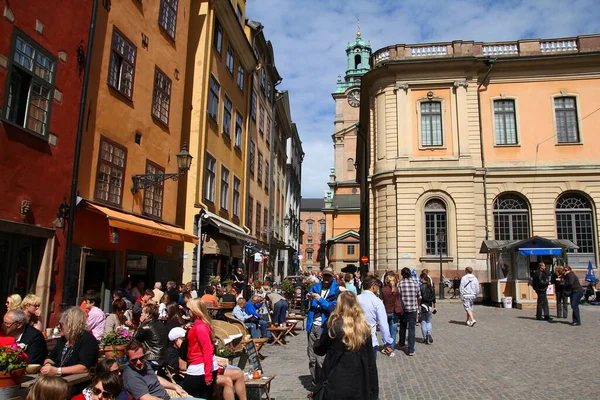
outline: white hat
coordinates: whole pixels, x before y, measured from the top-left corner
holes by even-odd
[[[168,337],[170,341],[174,341],[180,338],[185,338],[186,334],[186,332],[183,328],[179,327],[176,327],[171,329],[168,335]]]

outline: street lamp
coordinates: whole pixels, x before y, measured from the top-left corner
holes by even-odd
[[[166,174],[162,173],[154,174],[141,174],[132,176],[133,183],[132,192],[136,193],[140,190],[155,186],[166,180],[170,179],[177,181],[180,176],[185,174],[190,169],[193,157],[188,151],[187,143],[184,142],[181,151],[176,155],[178,168],[179,172]]]
[[[440,257],[440,262],[439,295],[439,299],[444,299],[445,297],[444,293],[443,272],[443,261],[442,259],[443,255],[442,248],[443,250],[443,245],[446,241],[446,235],[443,231],[438,229],[435,235],[437,243],[437,247]]]

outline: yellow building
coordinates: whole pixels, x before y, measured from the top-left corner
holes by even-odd
[[[245,32],[245,0],[230,1],[226,0],[205,1],[193,0],[189,11],[190,25],[186,72],[186,88],[184,98],[186,109],[183,118],[183,131],[189,134],[189,150],[196,161],[185,179],[180,200],[180,219],[188,232],[193,232],[203,239],[201,246],[187,245],[184,251],[184,280],[207,282],[210,275],[230,276],[232,267],[241,266],[244,260],[243,248],[246,243],[255,241],[245,223],[246,219],[247,163],[249,141],[247,131],[250,115],[251,74],[256,70],[257,61]],[[198,277],[198,258],[200,258],[201,274]]]
[[[184,83],[189,20],[190,0],[150,2],[106,2],[98,8],[92,57],[79,172],[78,192],[80,197],[75,220],[73,262],[65,275],[67,295],[62,301],[71,304],[89,288],[101,290],[115,288],[126,278],[145,281],[147,288],[157,280],[176,279],[181,276],[183,241],[193,242],[198,240],[176,225],[178,183],[172,180],[149,179],[140,175],[179,174],[177,158],[186,139],[182,139],[182,126]],[[194,157],[194,167],[202,159]]]
[[[599,56],[600,36],[591,35],[573,38],[491,43],[457,41],[431,44],[395,45],[378,50],[372,57],[373,69],[362,77],[360,123],[357,157],[361,187],[361,249],[371,258],[371,269],[429,268],[433,277],[461,275],[465,267],[472,266],[480,280],[498,283],[489,290],[496,301],[505,296],[514,296],[518,302],[532,301],[533,295],[526,285],[530,270],[541,260],[551,265],[565,262],[582,272],[590,261],[595,266],[598,260],[598,219],[597,205],[600,201],[600,166],[596,152],[600,140],[593,132],[600,122],[598,91],[600,84]],[[514,258],[508,257],[491,265],[481,250],[498,249],[537,236],[532,241],[557,246],[558,251],[531,256],[520,253]]]

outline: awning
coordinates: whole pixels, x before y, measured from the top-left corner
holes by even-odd
[[[197,244],[198,240],[197,236],[191,235],[181,228],[161,223],[135,215],[118,211],[86,201],[85,205],[94,211],[102,213],[107,217],[109,226],[138,233],[155,236],[167,239]]]
[[[231,256],[231,251],[230,246],[228,241],[223,239],[218,239],[208,236],[206,240],[203,242],[202,249],[203,253],[207,255],[214,255]]]
[[[563,249],[559,248],[519,248],[519,250],[520,254],[525,256],[550,255],[561,255]]]
[[[230,221],[215,214],[208,211],[204,211],[202,218],[209,223],[219,229],[219,232],[224,235],[247,242],[256,243],[256,239],[252,236],[247,234],[244,229],[236,225]]]
[[[536,236],[527,239],[510,241],[506,240],[483,240],[480,250],[480,253],[500,252],[510,252],[522,249],[558,249],[558,253],[552,253],[554,255],[560,255],[562,250],[569,250],[578,249],[579,247],[569,240],[565,239],[549,239]],[[538,255],[549,255],[550,253],[544,253]]]

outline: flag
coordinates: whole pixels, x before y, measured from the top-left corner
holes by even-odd
[[[113,227],[109,227],[109,243],[114,244],[118,244],[118,229]]]
[[[592,283],[595,283],[596,281],[595,272],[594,274],[593,267],[591,261],[588,262],[588,267],[586,276],[585,277],[585,281]]]

